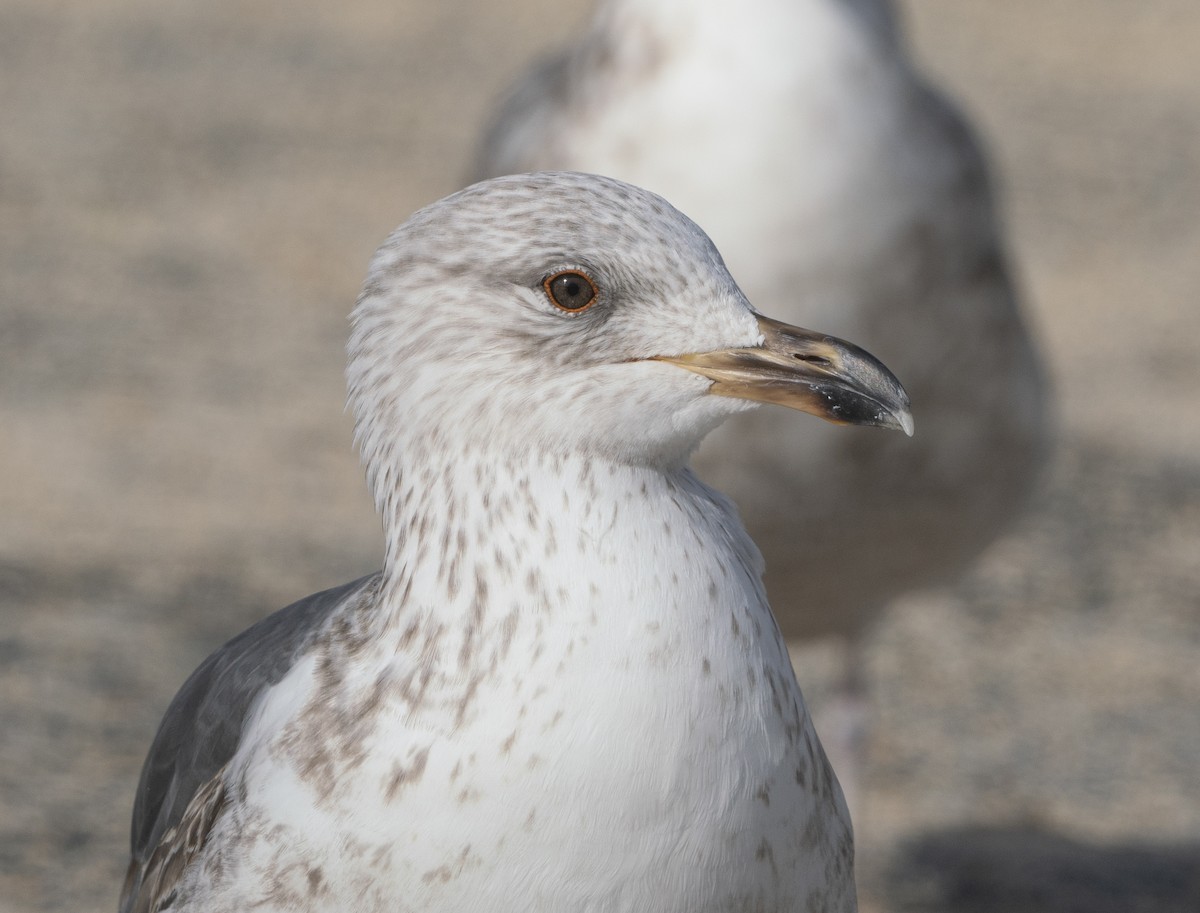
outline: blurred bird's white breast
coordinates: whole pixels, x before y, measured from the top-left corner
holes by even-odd
[[[887,39],[865,28],[847,3],[767,1],[707,4],[700,13],[669,1],[644,4],[614,3],[602,23],[616,60],[581,73],[570,103],[545,125],[545,134],[505,168],[562,167],[617,176],[663,194],[709,231],[736,278],[755,300],[755,280],[784,244],[798,274],[808,275],[807,298],[820,297],[812,283],[862,261],[876,244],[882,245],[925,196],[908,171],[934,169],[931,161],[905,162],[909,84]],[[810,310],[808,320],[821,326],[824,315]]]

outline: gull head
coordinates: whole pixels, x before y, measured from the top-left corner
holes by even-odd
[[[708,431],[734,412],[768,401],[837,421],[912,430],[907,396],[894,376],[876,359],[849,343],[758,316],[729,274],[716,248],[700,228],[659,196],[614,179],[566,172],[514,175],[478,183],[419,211],[393,233],[375,255],[351,319],[347,377],[357,439],[374,486],[390,461],[410,461],[434,448],[520,453],[533,450],[584,453],[616,461],[666,466],[681,464]]]

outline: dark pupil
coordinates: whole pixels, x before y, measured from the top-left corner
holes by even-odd
[[[569,309],[580,309],[589,303],[593,296],[592,287],[577,275],[565,275],[557,278],[552,284],[555,301],[562,307]]]

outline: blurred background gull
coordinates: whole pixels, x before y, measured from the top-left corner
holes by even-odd
[[[701,476],[734,498],[766,561],[766,586],[781,629],[791,644],[834,636],[846,652],[836,693],[813,704],[817,725],[862,836],[868,826],[858,788],[869,740],[865,641],[880,610],[909,590],[953,581],[1020,514],[1047,454],[1050,389],[1020,309],[983,156],[962,116],[913,67],[887,0],[602,0],[588,30],[519,81],[485,133],[480,175],[558,168],[611,174],[661,193],[707,228],[744,292],[760,311],[859,342],[885,359],[903,380],[919,415],[919,437],[896,444],[875,436],[783,422],[775,409],[737,415],[710,435],[693,460]],[[800,657],[796,674],[804,684],[807,666]]]
[[[292,3],[158,0],[6,0],[0,9],[0,635],[0,912],[113,910],[122,872],[132,791],[155,725],[184,676],[217,644],[284,602],[378,567],[378,532],[342,410],[345,321],[370,252],[404,216],[461,185],[499,93],[537,57],[585,35],[588,0]],[[1057,392],[1056,449],[1029,511],[954,585],[910,596],[866,635],[861,656],[873,723],[861,799],[869,824],[859,842],[863,910],[1197,910],[1200,894],[1200,345],[1200,9],[1190,0],[1141,2],[911,0],[897,9],[914,60],[969,113],[989,152],[1027,310]],[[804,648],[802,684],[815,705],[838,681],[838,651],[820,643]]]

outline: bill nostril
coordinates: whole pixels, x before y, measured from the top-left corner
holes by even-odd
[[[829,368],[832,364],[830,360],[823,356],[800,353],[792,353],[794,358],[803,362],[824,368]]]

